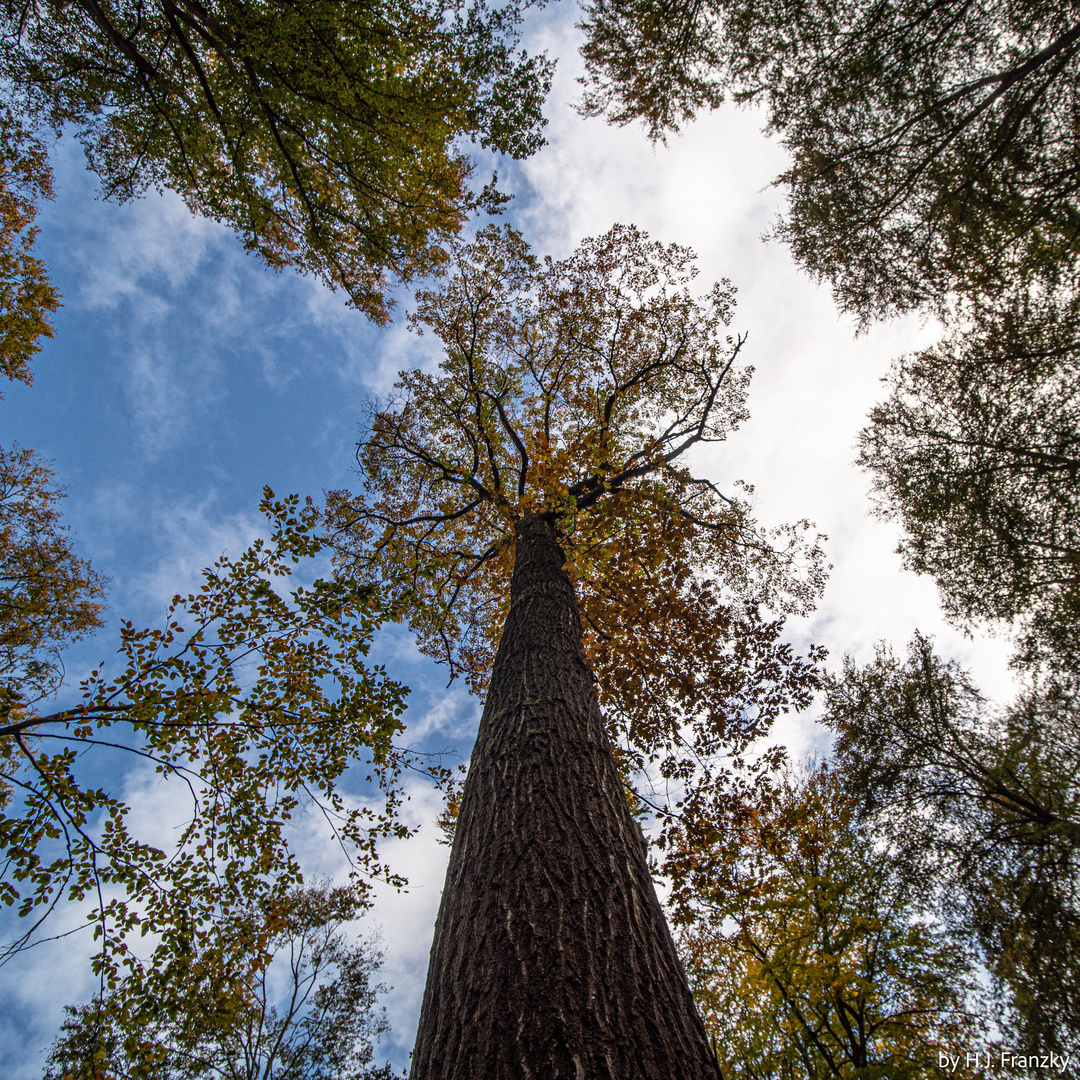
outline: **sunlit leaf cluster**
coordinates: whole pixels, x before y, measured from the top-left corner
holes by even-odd
[[[134,945],[139,935],[151,935],[154,968],[189,953],[210,929],[250,937],[243,921],[253,905],[271,906],[302,879],[292,845],[301,815],[319,815],[362,880],[389,876],[376,851],[380,837],[406,834],[396,815],[405,756],[395,748],[406,689],[363,661],[373,633],[392,613],[373,588],[342,579],[322,580],[284,592],[281,588],[299,562],[308,566],[324,547],[313,508],[299,506],[296,496],[278,502],[268,490],[263,505],[273,532],[234,558],[223,557],[206,571],[198,591],[174,598],[159,629],[121,624],[120,667],[94,671],[82,682],[82,701],[47,715],[12,697],[0,726],[0,770],[13,795],[0,822],[0,899],[25,919],[5,956],[35,941],[48,914],[65,899],[83,902],[98,943],[95,964],[108,986],[139,961]],[[174,818],[159,837],[146,834],[154,825],[99,779],[109,753],[144,770],[150,791]],[[343,790],[345,772],[358,763],[371,796],[363,802]],[[263,939],[245,945],[257,960]]]

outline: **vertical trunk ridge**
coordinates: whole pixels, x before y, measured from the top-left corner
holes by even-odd
[[[498,652],[465,787],[436,928],[410,1080],[718,1080],[720,1076],[690,994],[648,871],[644,839],[630,812],[603,727],[592,678],[583,658],[576,600],[551,523],[532,516],[518,524],[510,608]]]

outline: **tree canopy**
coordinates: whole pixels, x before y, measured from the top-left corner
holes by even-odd
[[[26,125],[10,110],[0,105],[0,376],[31,384],[30,360],[41,348],[41,338],[54,336],[50,317],[59,305],[59,295],[52,285],[43,262],[33,252],[39,229],[35,223],[40,200],[52,198],[52,174],[44,145],[32,136]]]
[[[0,9],[0,69],[17,112],[53,129],[73,123],[107,195],[127,199],[155,186],[176,189],[193,211],[225,223],[272,267],[295,266],[345,290],[354,305],[378,322],[386,322],[391,285],[435,270],[445,259],[444,242],[458,232],[474,207],[499,205],[493,185],[478,195],[469,186],[475,169],[464,148],[469,141],[521,158],[542,145],[540,108],[550,82],[551,66],[544,57],[528,57],[516,44],[520,7],[405,0],[255,4],[244,0],[182,0],[149,6],[130,0],[80,0],[71,4],[5,3]]]
[[[58,508],[65,492],[56,486],[52,470],[32,451],[15,445],[8,449],[0,447],[0,715],[2,723],[58,691],[63,680],[62,649],[102,626],[104,582],[73,549]]]
[[[995,1020],[1025,1052],[1068,1051],[1080,1033],[1080,870],[1076,856],[1080,825],[1080,722],[1075,675],[1032,681],[1011,705],[995,708],[982,697],[965,672],[935,655],[930,640],[916,635],[904,659],[882,647],[874,661],[861,667],[849,661],[828,689],[824,721],[836,734],[837,763],[846,787],[871,816],[874,834],[893,838],[897,857],[937,889],[934,907],[980,951],[981,959],[994,979],[1001,1008]]]
[[[889,398],[870,412],[870,425],[860,434],[860,463],[872,473],[880,514],[898,520],[906,531],[899,548],[907,567],[936,579],[948,617],[967,630],[984,620],[1017,625],[1026,639],[1021,649],[1030,659],[1077,656],[1076,624],[1080,613],[1080,432],[1080,296],[1075,292],[1030,292],[1022,289],[990,304],[975,304],[968,320],[931,349],[897,360],[887,381]]]
[[[694,259],[689,249],[654,242],[632,227],[617,226],[600,238],[585,240],[567,260],[537,260],[514,230],[486,228],[472,245],[455,248],[455,268],[444,288],[419,294],[413,326],[436,334],[445,352],[437,372],[404,372],[388,402],[372,406],[371,433],[358,448],[364,494],[333,493],[330,502],[341,566],[357,573],[396,577],[406,568],[414,601],[402,596],[422,650],[465,675],[476,692],[483,691],[508,607],[515,523],[530,513],[556,525],[584,626],[584,643],[611,738],[627,778],[646,769],[661,788],[701,778],[703,763],[743,751],[782,711],[806,704],[815,685],[817,653],[801,659],[781,639],[779,612],[807,610],[823,584],[822,554],[805,521],[765,534],[752,519],[748,501],[696,476],[678,459],[694,446],[723,442],[745,418],[749,369],[736,366],[744,340],[724,333],[735,301],[731,283],[721,281],[699,300],[690,293]],[[647,782],[635,797],[649,798]]]
[[[951,294],[988,294],[1019,277],[1054,278],[1080,255],[1080,208],[1077,203],[1078,142],[1074,116],[1080,35],[1074,6],[1025,1],[1006,5],[987,0],[902,0],[898,3],[707,0],[594,0],[584,8],[586,91],[582,109],[624,123],[640,119],[655,140],[730,95],[737,102],[763,104],[769,125],[791,154],[792,164],[778,179],[788,194],[788,212],[778,230],[804,268],[831,283],[839,305],[866,320],[918,307],[937,307]]]
[[[891,844],[878,842],[836,775],[820,767],[801,777],[788,771],[754,813],[716,817],[702,830],[684,830],[675,846],[675,901],[685,926],[679,941],[690,981],[726,1077],[808,1080],[881,1076],[894,1080],[939,1077],[938,1048],[976,1045],[983,1033],[974,1008],[975,960],[962,941],[926,917],[925,906],[934,884],[897,861]]]
[[[279,593],[279,584],[324,548],[314,509],[267,492],[262,505],[273,532],[233,559],[224,556],[207,571],[199,591],[174,598],[159,630],[121,624],[120,670],[96,669],[83,681],[81,702],[47,714],[9,687],[0,719],[0,773],[9,795],[0,820],[0,899],[20,917],[17,934],[0,955],[7,957],[41,939],[48,915],[64,900],[82,901],[98,944],[94,964],[108,990],[127,972],[170,969],[202,945],[207,934],[236,939],[257,963],[273,919],[252,940],[249,913],[255,906],[270,912],[302,878],[291,840],[294,817],[306,808],[320,814],[353,866],[361,894],[367,877],[389,875],[376,850],[380,837],[407,834],[395,815],[400,793],[397,778],[408,756],[394,748],[406,689],[363,661],[374,629],[391,615],[374,588],[341,578]],[[155,825],[101,782],[110,754],[145,768],[152,785],[188,800],[188,809],[164,844],[151,833]],[[341,779],[351,765],[358,765],[377,792],[375,807],[344,795]],[[132,943],[148,934],[157,943],[142,957]]]

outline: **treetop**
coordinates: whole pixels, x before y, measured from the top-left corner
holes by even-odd
[[[694,296],[695,260],[689,248],[659,243],[634,227],[617,225],[603,236],[587,239],[566,259],[536,258],[515,230],[491,226],[453,249],[453,269],[440,288],[419,294],[412,326],[438,336],[444,355],[437,371],[404,371],[387,401],[370,404],[370,429],[357,451],[362,493],[332,492],[328,503],[340,568],[390,581],[424,652],[464,675],[476,693],[483,693],[508,607],[517,522],[540,514],[554,525],[575,587],[587,654],[621,763],[630,775],[656,759],[665,775],[688,777],[698,768],[680,740],[694,726],[696,762],[723,749],[743,748],[764,732],[779,712],[808,702],[818,653],[804,661],[779,641],[781,620],[764,612],[808,611],[824,582],[823,554],[806,521],[765,532],[752,518],[748,485],[725,491],[686,464],[692,450],[725,441],[748,416],[746,401],[751,369],[738,363],[745,338],[728,333],[736,290],[726,279]]]

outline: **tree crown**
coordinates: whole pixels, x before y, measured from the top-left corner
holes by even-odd
[[[0,961],[38,940],[45,919],[64,898],[87,904],[87,924],[101,941],[95,964],[105,985],[115,986],[125,965],[132,971],[145,965],[133,947],[136,929],[158,940],[145,967],[163,967],[199,946],[206,934],[237,938],[256,963],[263,954],[245,913],[255,906],[271,906],[302,879],[291,843],[292,818],[308,806],[321,815],[352,867],[361,893],[372,875],[401,883],[379,860],[378,839],[408,833],[397,817],[403,756],[394,744],[407,689],[364,661],[373,632],[393,614],[375,588],[351,580],[317,581],[284,594],[277,590],[298,563],[315,558],[325,545],[313,507],[301,508],[295,496],[279,501],[268,490],[263,503],[273,534],[206,570],[199,590],[173,599],[161,628],[121,624],[120,671],[95,670],[83,681],[81,702],[45,715],[26,701],[9,700],[0,722],[0,777],[12,794],[0,817],[0,900],[22,918],[16,938],[0,948]],[[133,829],[132,805],[100,783],[101,756],[116,755],[147,767],[160,782],[190,799],[190,813],[162,849],[145,837],[145,820]],[[377,807],[347,799],[341,788],[345,771],[355,764],[380,796]]]
[[[62,649],[102,625],[104,582],[73,550],[57,506],[65,493],[55,485],[52,470],[31,451],[17,445],[0,449],[0,724],[12,710],[19,711],[58,691],[63,678]]]
[[[700,753],[744,747],[782,710],[806,700],[814,669],[779,641],[780,623],[759,610],[805,611],[823,582],[821,552],[803,521],[766,535],[754,524],[748,501],[694,475],[683,461],[692,448],[724,441],[745,418],[750,369],[736,366],[744,339],[727,335],[735,291],[725,280],[697,299],[689,289],[696,271],[689,249],[656,243],[634,228],[618,226],[602,237],[587,240],[566,260],[537,260],[513,229],[485,228],[472,245],[455,248],[455,270],[441,291],[421,292],[412,325],[435,333],[445,353],[437,372],[404,372],[388,403],[372,408],[370,436],[357,449],[365,495],[334,494],[330,501],[342,565],[357,564],[386,576],[410,572],[410,620],[423,650],[465,673],[475,691],[484,687],[507,608],[517,521],[538,514],[555,524],[574,583],[602,704],[631,773],[658,757],[668,777],[697,769],[681,730],[695,724]]]
[[[129,976],[115,989],[85,1005],[66,1008],[67,1017],[46,1061],[46,1080],[125,1080],[150,1076],[160,1080],[286,1080],[392,1080],[390,1066],[373,1066],[374,1041],[388,1029],[384,1011],[376,1007],[377,995],[387,988],[372,982],[382,958],[369,944],[349,940],[345,927],[366,906],[355,889],[319,882],[291,891],[275,905],[248,910],[249,942],[259,941],[267,922],[274,927],[266,944],[270,965],[252,965],[243,944],[209,935],[200,948],[174,960],[163,970],[148,969]]]
[[[875,837],[836,774],[821,766],[803,776],[783,775],[770,796],[750,814],[717,817],[706,829],[683,832],[675,846],[681,872],[676,880],[676,903],[686,926],[680,939],[694,993],[721,1057],[724,1074],[738,1077],[783,1076],[882,1077],[927,1080],[940,1074],[936,1049],[942,1045],[963,1045],[986,1034],[972,1007],[977,999],[974,952],[924,913],[930,882],[895,857],[893,846]]]
[[[829,680],[824,721],[836,734],[837,769],[877,840],[887,842],[915,876],[933,885],[931,908],[977,950],[993,980],[998,1007],[992,1019],[1015,1045],[1030,1053],[1068,1050],[1080,1032],[1080,869],[1076,856],[1080,834],[1080,714],[1075,671],[1030,678],[1017,699],[1004,705],[986,701],[960,666],[935,655],[932,641],[916,633],[904,658],[881,646],[874,660],[860,667],[848,660],[841,675]]]
[[[777,181],[789,191],[788,213],[777,231],[812,275],[831,281],[838,304],[865,320],[917,307],[941,308],[950,294],[992,294],[1019,272],[1052,279],[1080,255],[1075,177],[1078,146],[1074,116],[1080,41],[1074,6],[1031,0],[1005,5],[988,0],[902,0],[896,3],[709,0],[598,0],[585,8],[587,90],[583,110],[622,123],[641,119],[654,139],[731,95],[738,103],[760,102],[768,109],[768,129],[780,136],[793,161]]]
[[[43,262],[32,253],[39,231],[35,222],[40,201],[53,198],[52,175],[44,145],[32,136],[26,125],[9,109],[0,104],[0,376],[30,384],[33,380],[28,363],[41,348],[41,338],[54,336],[49,316],[59,307],[59,294],[52,285]]]
[[[898,360],[887,378],[890,396],[870,412],[870,423],[860,435],[860,463],[871,472],[880,514],[898,520],[906,530],[899,549],[908,568],[935,577],[948,618],[969,631],[981,621],[1004,625],[1021,633],[1020,656],[1027,662],[1072,665],[1078,650],[1075,626],[1080,608],[1080,507],[1077,496],[1080,473],[1080,407],[1075,390],[1080,372],[1080,295],[1073,290],[1018,289],[971,308],[943,340],[930,349]]]
[[[195,211],[227,224],[274,269],[295,265],[346,291],[354,305],[380,323],[388,319],[389,276],[404,280],[436,270],[446,257],[442,244],[456,234],[476,205],[497,206],[493,187],[478,197],[468,190],[474,166],[458,144],[470,140],[520,158],[542,145],[540,108],[550,82],[551,66],[544,57],[530,57],[517,47],[518,5],[405,0],[373,5],[362,0],[256,4],[239,0],[183,0],[148,6],[136,0],[55,5],[6,4],[0,10],[4,47],[0,67],[21,110],[56,129],[75,122],[92,168],[101,176],[106,194],[128,199],[152,187],[174,188]]]

